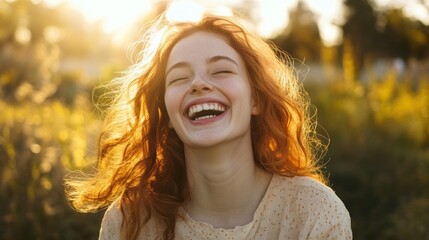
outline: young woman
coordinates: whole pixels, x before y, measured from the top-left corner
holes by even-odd
[[[81,211],[91,211],[110,205],[103,218],[100,239],[351,239],[350,216],[344,205],[331,189],[324,185],[324,179],[319,170],[314,153],[320,145],[315,137],[312,120],[308,116],[308,103],[305,94],[292,69],[274,48],[257,36],[245,30],[234,19],[216,16],[206,16],[196,23],[171,23],[161,19],[150,31],[139,62],[132,67],[127,75],[117,80],[123,87],[105,119],[105,125],[100,140],[99,170],[93,178],[82,181],[69,181],[69,196],[74,206]]]

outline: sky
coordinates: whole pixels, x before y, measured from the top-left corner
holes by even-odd
[[[283,29],[288,21],[288,11],[296,6],[298,0],[254,0],[250,1],[242,0],[220,0],[216,1],[204,0],[172,0],[170,6],[169,14],[171,18],[183,20],[190,20],[198,17],[198,13],[203,9],[207,9],[218,11],[229,15],[229,7],[237,6],[244,1],[251,3],[252,14],[257,17],[257,22],[256,31],[264,37],[269,37],[274,35]],[[152,5],[155,0],[105,0],[101,2],[97,1],[81,0],[42,0],[49,4],[54,5],[63,2],[67,2],[74,7],[81,11],[89,21],[102,21],[105,32],[120,32],[132,25],[134,21],[150,11]],[[333,45],[338,44],[341,40],[341,29],[335,24],[341,24],[344,20],[344,13],[342,5],[342,0],[304,0],[308,6],[316,15],[322,39],[326,45]],[[421,0],[374,0],[379,8],[383,8],[393,6],[402,8],[406,16],[418,19],[429,26],[429,4],[429,0],[422,0],[428,7],[427,9],[421,4]]]

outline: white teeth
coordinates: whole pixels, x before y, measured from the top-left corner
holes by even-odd
[[[217,116],[215,115],[207,115],[209,116],[204,116],[196,118],[195,120],[199,120],[211,118]]]
[[[203,104],[203,109],[205,110],[209,110],[210,108],[211,107],[207,104]]]
[[[191,117],[196,113],[200,112],[204,110],[225,111],[225,107],[222,105],[218,103],[206,103],[202,104],[199,104],[191,106],[188,111],[188,117]],[[197,120],[204,119],[216,116],[214,115],[210,115],[206,116],[203,116],[196,119]]]

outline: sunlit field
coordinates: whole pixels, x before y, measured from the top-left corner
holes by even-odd
[[[140,5],[133,5],[133,1],[84,1],[0,0],[0,239],[97,239],[103,208],[98,213],[80,214],[71,208],[65,196],[64,178],[82,172],[90,175],[96,166],[98,136],[104,111],[109,105],[104,84],[124,72],[136,56],[130,45],[142,35],[150,22],[166,9],[171,21],[195,21],[206,8],[227,15],[238,14],[247,21],[249,26],[292,57],[297,74],[302,81],[314,106],[311,113],[318,118],[320,138],[330,146],[320,159],[331,185],[351,213],[354,239],[429,239],[429,6],[429,1],[376,1],[358,0],[334,1],[322,6],[319,0],[295,1],[267,1],[225,0],[215,4],[210,1],[140,1]],[[189,15],[184,9],[194,9]]]

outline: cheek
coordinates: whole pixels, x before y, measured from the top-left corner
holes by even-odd
[[[175,114],[180,113],[182,100],[182,95],[178,89],[167,89],[165,93],[164,98],[166,109],[169,116],[170,120],[172,120],[172,118]]]
[[[250,86],[247,82],[242,79],[236,78],[238,79],[230,79],[229,83],[228,81],[227,81],[219,83],[219,88],[223,90],[227,95],[236,100],[245,101],[251,101],[251,90]]]

